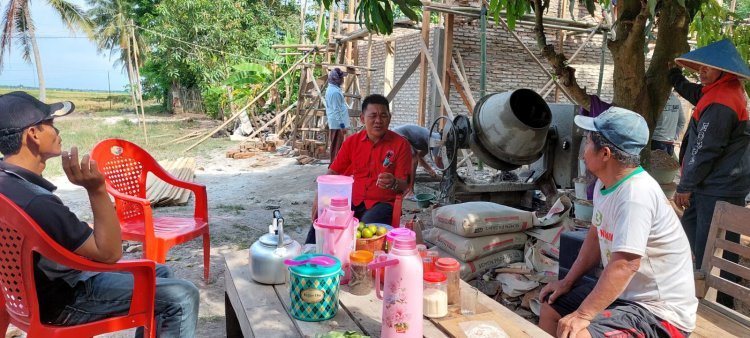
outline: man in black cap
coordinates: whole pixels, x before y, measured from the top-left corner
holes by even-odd
[[[79,160],[78,148],[74,147],[69,151],[62,151],[59,131],[54,125],[54,119],[72,112],[75,106],[68,101],[46,105],[23,91],[0,95],[0,151],[5,157],[0,163],[0,192],[16,203],[53,239],[68,250],[97,262],[114,263],[122,257],[121,233],[118,219],[105,187],[105,181],[95,162],[85,155]],[[127,313],[130,307],[133,285],[133,275],[124,273],[99,273],[75,270],[37,255],[35,259],[35,279],[42,322],[59,325],[72,325],[90,322]],[[157,265],[156,299],[155,308],[157,337],[194,337],[199,301],[198,289],[190,282],[174,278],[167,266]],[[88,194],[94,218],[93,225],[80,221],[53,192],[57,187],[42,177],[47,160],[62,155],[62,167],[70,182],[84,188]],[[137,336],[142,336],[142,329],[138,329]]]

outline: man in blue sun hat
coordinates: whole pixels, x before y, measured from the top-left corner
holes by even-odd
[[[745,197],[750,191],[750,126],[748,122],[747,99],[741,80],[750,80],[750,69],[729,40],[725,39],[687,53],[675,59],[677,64],[699,74],[701,84],[690,83],[683,75],[681,68],[675,67],[670,70],[670,79],[676,91],[695,106],[680,150],[681,176],[674,199],[677,206],[685,209],[682,221],[695,257],[695,268],[701,268],[707,239],[716,201],[724,201],[745,207]],[[717,303],[733,308],[733,298],[720,292],[717,296]],[[726,239],[738,243],[740,238],[738,233],[727,232]],[[724,258],[736,263],[739,258],[735,253],[724,252]],[[737,280],[736,276],[722,271],[722,277]]]
[[[563,279],[550,283],[540,291],[542,305],[539,326],[550,334],[559,337],[608,337],[612,336],[645,337],[686,337],[695,327],[697,304],[689,244],[678,218],[658,183],[640,167],[640,153],[649,141],[648,126],[643,117],[629,110],[612,106],[597,117],[575,116],[575,124],[587,131],[583,158],[587,167],[597,178],[594,192],[592,225],[577,257],[569,272]],[[597,283],[588,283],[580,277],[601,263],[604,269]]]

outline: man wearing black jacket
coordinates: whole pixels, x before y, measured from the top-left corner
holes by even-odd
[[[688,237],[695,259],[696,268],[700,268],[716,201],[724,201],[741,206],[745,206],[745,197],[750,191],[750,127],[748,123],[747,99],[740,79],[750,80],[750,70],[729,40],[721,40],[674,59],[680,65],[700,74],[701,85],[692,83],[683,76],[680,68],[671,68],[670,80],[678,93],[695,106],[680,150],[681,177],[674,200],[677,206],[685,209],[681,221]],[[732,298],[720,292],[716,300],[727,307],[733,307]],[[739,234],[728,232],[725,239],[739,243]],[[724,258],[734,262],[738,262],[738,255],[725,252]],[[737,277],[722,271],[722,277],[733,279]]]

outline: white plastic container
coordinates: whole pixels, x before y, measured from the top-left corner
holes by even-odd
[[[319,218],[324,209],[330,206],[331,199],[335,197],[343,197],[352,202],[352,187],[354,180],[352,177],[339,175],[322,175],[317,178],[318,190],[317,196],[318,200],[318,208],[317,213]]]

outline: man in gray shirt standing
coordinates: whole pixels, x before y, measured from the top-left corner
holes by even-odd
[[[679,135],[685,126],[686,120],[682,110],[681,103],[673,91],[669,97],[667,102],[657,123],[652,137],[651,146],[651,150],[662,150],[666,152],[670,155],[674,155],[674,143],[679,139]]]

